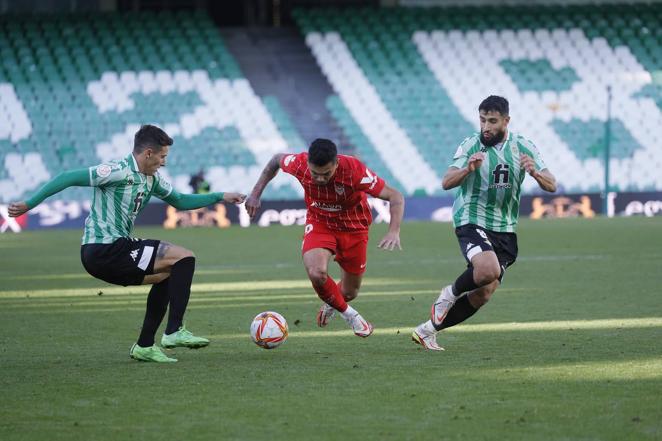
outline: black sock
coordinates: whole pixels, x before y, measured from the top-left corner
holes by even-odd
[[[457,278],[452,287],[453,293],[456,297],[461,295],[462,293],[471,291],[480,287],[476,284],[473,277],[473,267],[468,268]]]
[[[168,292],[169,279],[166,279],[156,284],[153,284],[149,293],[147,300],[146,311],[141,332],[137,344],[142,347],[148,347],[154,345],[154,336],[164,317],[167,309],[169,298],[169,290]]]
[[[166,330],[166,334],[171,334],[175,332],[182,326],[183,318],[190,296],[190,289],[195,268],[195,257],[187,257],[180,260],[173,265],[171,270],[169,287],[170,297],[170,308]]]
[[[477,312],[477,309],[472,306],[468,299],[468,295],[464,295],[457,300],[444,319],[441,325],[437,330],[440,330],[454,326],[464,321]]]

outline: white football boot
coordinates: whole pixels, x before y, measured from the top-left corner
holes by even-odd
[[[412,340],[416,343],[422,346],[427,350],[438,351],[442,351],[445,349],[437,344],[436,338],[438,331],[435,330],[430,320],[423,323],[416,327],[412,333]]]
[[[361,337],[365,338],[371,335],[374,329],[372,324],[364,319],[359,313],[357,313],[347,320],[346,318],[347,323],[351,326],[355,335]]]
[[[436,329],[440,326],[457,299],[457,297],[453,295],[452,285],[448,285],[442,289],[440,294],[431,309],[431,320]]]
[[[326,327],[332,318],[335,316],[336,310],[331,306],[326,303],[323,303],[320,308],[317,314],[317,325],[320,327]]]

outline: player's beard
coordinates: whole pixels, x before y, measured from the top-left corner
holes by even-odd
[[[484,132],[481,132],[480,139],[481,143],[485,146],[490,147],[492,147],[501,142],[502,142],[505,136],[505,130],[502,130],[498,132],[497,131],[496,135],[492,136],[488,139],[487,140],[484,136]]]

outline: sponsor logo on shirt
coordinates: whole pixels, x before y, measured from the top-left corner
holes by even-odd
[[[287,166],[289,165],[291,161],[295,159],[295,155],[289,155],[285,157],[284,161],[284,165]]]
[[[320,209],[323,210],[331,212],[335,212],[343,210],[343,209],[342,205],[338,204],[331,204],[320,202],[315,201],[311,203],[311,207],[315,207]]]

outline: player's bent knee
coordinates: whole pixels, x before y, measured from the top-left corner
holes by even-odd
[[[187,249],[182,247],[177,246],[173,246],[171,250],[172,250],[172,255],[173,259],[175,262],[183,259],[191,257],[194,258],[196,257],[193,251]]]
[[[500,275],[500,267],[487,266],[489,267],[476,268],[474,271],[474,279],[479,286],[484,286],[492,283],[498,279]]]
[[[318,268],[307,268],[308,276],[312,283],[316,286],[322,286],[327,282],[328,274],[326,270]]]
[[[196,256],[194,252],[187,249],[183,249],[184,251],[182,252],[180,260],[186,258],[196,258]]]

